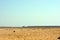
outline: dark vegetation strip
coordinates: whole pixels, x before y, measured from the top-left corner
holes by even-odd
[[[60,28],[60,26],[28,26],[24,27],[26,26],[18,27],[5,27],[1,26],[0,28]]]

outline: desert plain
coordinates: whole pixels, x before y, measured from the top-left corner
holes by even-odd
[[[58,39],[60,36],[60,28],[58,27],[56,28],[0,28],[0,40],[60,40],[60,39]]]

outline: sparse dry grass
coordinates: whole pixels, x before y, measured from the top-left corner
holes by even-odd
[[[17,28],[1,28],[0,31],[0,40],[59,40],[57,39],[60,35],[60,28],[19,28],[21,29]]]

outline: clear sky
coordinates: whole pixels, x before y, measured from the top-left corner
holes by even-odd
[[[60,0],[0,0],[0,26],[30,26],[33,25],[31,26],[39,25],[37,26],[41,25],[39,26],[44,25],[60,25]]]

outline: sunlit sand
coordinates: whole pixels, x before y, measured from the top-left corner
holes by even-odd
[[[59,40],[58,37],[60,37],[60,28],[0,28],[0,40]]]

